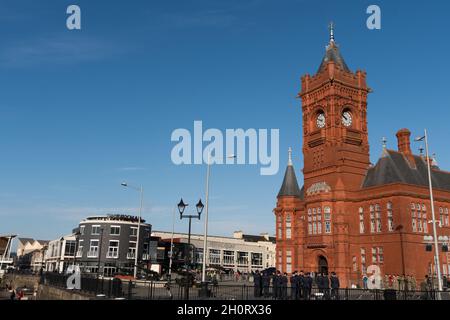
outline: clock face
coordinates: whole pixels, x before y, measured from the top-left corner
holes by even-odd
[[[352,122],[352,115],[349,111],[345,111],[344,113],[343,111],[342,118],[342,124],[347,127],[351,126]]]
[[[316,123],[318,128],[320,128],[320,129],[325,127],[325,114],[323,113],[319,113],[317,117]]]

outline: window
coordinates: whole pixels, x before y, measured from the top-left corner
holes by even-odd
[[[278,215],[277,217],[278,233],[278,238],[281,239],[282,239],[282,219],[281,215]]]
[[[110,235],[120,235],[120,226],[111,226],[110,229]]]
[[[444,224],[442,225],[449,226],[449,212],[448,208],[445,208],[444,213]]]
[[[119,250],[119,241],[115,240],[110,240],[107,254],[107,258],[118,258]]]
[[[99,235],[100,233],[100,225],[93,225],[91,229],[91,235]]]
[[[371,204],[370,209],[370,225],[371,233],[374,233],[375,231],[375,217],[374,208]]]
[[[220,250],[214,249],[209,249],[209,263],[211,264],[220,265]]]
[[[286,239],[291,239],[291,216],[289,213],[286,217]]]
[[[130,230],[130,236],[137,236],[137,232],[138,228],[136,227],[131,227]]]
[[[359,210],[360,231],[361,235],[362,234],[365,232],[364,217],[364,211],[362,207],[360,207]]]
[[[377,252],[377,248],[372,248],[372,263],[377,263],[378,259]]]
[[[391,202],[388,202],[387,207],[387,213],[388,227],[388,231],[390,232],[394,231],[394,223],[393,219],[392,204]]]
[[[77,258],[80,257],[82,257],[83,249],[83,240],[79,240],[78,244],[77,253]]]
[[[234,251],[224,250],[223,255],[223,263],[227,265],[234,265],[235,261],[235,253]]]
[[[357,270],[357,261],[356,256],[353,256],[352,258],[353,272],[356,272]]]
[[[83,225],[84,226],[80,226],[80,234],[83,235],[84,235],[85,230],[85,226]]]
[[[89,258],[96,258],[98,257],[99,245],[99,240],[93,239],[94,240],[90,240],[90,245],[89,250],[87,256]]]
[[[248,266],[248,259],[249,257],[248,252],[238,252],[237,257],[238,255],[238,265]]]
[[[287,250],[286,253],[286,271],[287,273],[291,273],[292,271],[292,255],[291,257],[292,253],[291,250]]]
[[[331,208],[327,206],[325,208],[324,206],[324,211],[325,229],[325,233],[330,234],[331,232]]]
[[[129,244],[129,246],[127,254],[127,259],[135,259],[136,251],[136,241],[130,241]]]
[[[322,225],[322,209],[320,208],[314,208],[312,209],[308,209],[308,233],[311,234],[322,234],[323,230]],[[324,211],[324,220],[328,222],[331,218],[330,213],[330,208],[325,206]],[[325,232],[330,233],[331,231],[331,224],[329,223],[325,223]],[[330,226],[327,230],[326,226],[328,225]]]
[[[263,258],[262,253],[251,253],[251,262],[252,266],[261,267],[263,266],[263,262],[262,260]]]
[[[195,251],[195,261],[198,263],[203,263],[203,248],[196,248]]]
[[[416,206],[413,204],[411,204],[411,210],[412,226],[412,230],[413,232],[417,232],[417,226],[416,213],[415,209],[416,211]]]
[[[376,224],[376,232],[378,232],[378,233],[382,231],[381,214],[381,209],[380,205],[376,204],[375,206]]]
[[[64,255],[67,256],[74,256],[75,253],[76,241],[72,240],[67,240],[65,246],[65,251]]]
[[[382,247],[378,247],[377,249],[378,255],[378,261],[379,263],[383,263],[384,261],[383,249]]]

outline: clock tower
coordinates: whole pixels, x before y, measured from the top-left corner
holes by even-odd
[[[369,154],[367,119],[367,96],[370,91],[366,83],[366,73],[359,70],[354,73],[349,69],[340,53],[338,45],[335,43],[333,25],[330,25],[330,40],[320,67],[314,77],[307,74],[302,77],[301,91],[299,95],[302,101],[303,129],[303,143],[305,190],[312,192],[318,188],[324,188],[339,193],[356,190],[360,188],[370,163]]]

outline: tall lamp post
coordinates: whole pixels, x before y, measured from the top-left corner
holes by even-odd
[[[125,187],[128,187],[135,190],[140,192],[140,202],[139,213],[138,222],[137,237],[135,254],[134,271],[134,277],[136,280],[137,276],[138,256],[139,249],[140,235],[141,218],[143,203],[143,186],[137,187],[132,186],[125,182],[124,182],[120,184]]]
[[[204,237],[203,252],[202,275],[202,295],[205,296],[208,294],[208,284],[206,281],[206,272],[207,248],[208,225],[209,202],[209,182],[210,178],[211,156],[211,152],[208,155],[207,167],[206,186],[206,206],[205,204],[206,210],[204,224]],[[233,159],[237,157],[234,154],[226,156],[229,159]]]
[[[438,281],[438,290],[441,291],[443,290],[442,282],[439,255],[438,239],[437,232],[436,224],[434,203],[432,183],[431,174],[431,166],[429,156],[428,138],[427,134],[427,130],[425,128],[423,137],[416,138],[415,141],[425,141],[426,156],[426,160],[428,171],[428,177],[430,197],[432,216],[433,234],[434,238],[435,256],[435,264],[437,273]],[[438,299],[440,296],[438,294]]]
[[[180,219],[189,219],[188,240],[188,248],[189,246],[188,255],[188,264],[192,263],[191,262],[190,252],[191,240],[191,224],[192,218],[196,218],[200,221],[202,210],[203,212],[204,206],[200,198],[199,202],[196,205],[197,215],[184,215],[185,208],[189,205],[184,203],[183,199],[181,199],[177,206],[180,214]]]

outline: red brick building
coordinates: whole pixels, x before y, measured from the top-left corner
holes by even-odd
[[[423,155],[413,155],[410,144],[410,133],[406,128],[397,132],[398,150],[384,150],[376,165],[371,165],[369,158],[367,115],[367,97],[371,91],[366,82],[366,72],[357,70],[354,74],[347,66],[332,35],[324,57],[317,73],[311,77],[308,73],[301,78],[302,123],[303,131],[304,179],[303,188],[299,187],[291,159],[289,161],[274,211],[276,219],[277,255],[277,269],[290,273],[296,270],[313,271],[327,270],[337,272],[343,287],[361,283],[362,276],[370,265],[379,265],[382,277],[386,274],[412,274],[419,280],[435,270],[433,252],[426,252],[423,236],[432,235],[431,212],[426,160]],[[441,227],[437,228],[438,235],[450,235],[449,213],[450,205],[450,172],[441,171],[433,162],[432,178],[435,201],[436,219],[441,221]],[[442,275],[450,274],[450,255],[440,249],[440,264]]]

